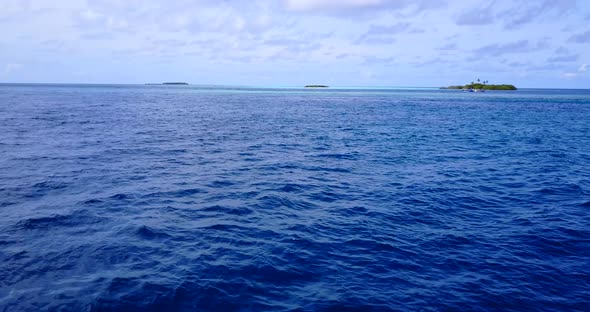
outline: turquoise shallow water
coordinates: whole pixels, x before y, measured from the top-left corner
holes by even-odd
[[[216,86],[186,87],[100,85],[0,85],[0,311],[377,311],[400,310],[429,311],[452,310],[495,311],[586,311],[590,303],[590,90],[521,90],[514,92],[463,93],[451,90],[421,89],[329,89],[220,87]]]

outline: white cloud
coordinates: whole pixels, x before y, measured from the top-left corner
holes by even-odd
[[[284,83],[296,80],[291,72],[305,67],[309,75],[321,77],[322,71],[331,66],[358,73],[360,68],[368,68],[378,74],[373,78],[381,84],[450,84],[449,80],[472,76],[474,72],[485,71],[487,79],[521,85],[518,77],[506,76],[518,70],[541,77],[521,83],[528,86],[581,84],[588,76],[590,53],[581,43],[588,28],[576,27],[566,30],[564,26],[581,25],[590,9],[590,2],[577,1],[578,11],[569,9],[573,0],[528,2],[524,0],[485,0],[474,6],[481,9],[473,11],[473,4],[457,0],[177,0],[95,0],[91,1],[69,0],[42,1],[26,0],[0,0],[0,75],[13,79],[77,81],[83,78],[52,64],[63,64],[90,74],[84,79],[110,81],[115,77],[125,82],[121,72],[136,74],[138,78],[129,82],[160,79],[165,75],[193,75],[191,82],[207,82],[213,77],[220,77],[221,82],[232,82],[234,70],[251,75],[266,75]],[[458,25],[457,18],[466,13],[467,24],[486,24],[480,30]],[[354,83],[358,76],[334,76],[335,81]],[[541,10],[540,15],[524,13],[512,9],[521,7]],[[396,64],[396,71],[385,72],[382,67]],[[513,31],[507,32],[505,26],[514,24]],[[509,64],[524,63],[516,68]]]
[[[389,13],[396,11],[400,12],[409,9],[412,15],[430,10],[442,8],[446,6],[446,0],[367,0],[283,0],[283,5],[286,11],[301,13],[305,13],[323,15],[352,18],[366,18],[368,13],[374,13],[378,14]]]
[[[5,65],[4,72],[5,74],[9,74],[14,72],[17,71],[23,67],[23,65],[22,64],[14,63],[10,63]]]
[[[286,6],[289,10],[296,11],[332,10],[353,9],[358,8],[367,8],[379,6],[384,4],[386,2],[383,0],[325,0],[321,1],[315,0],[286,0]]]
[[[588,71],[589,67],[589,64],[582,64],[577,70],[577,72],[572,72],[564,73],[563,76],[564,78],[569,79],[574,79],[581,76]]]
[[[89,10],[86,10],[79,15],[82,19],[90,21],[95,21],[103,17],[102,16],[100,13],[99,13],[93,10],[87,9]]]

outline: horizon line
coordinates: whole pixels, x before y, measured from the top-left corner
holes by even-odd
[[[157,86],[174,87],[180,88],[193,86],[194,87],[230,87],[253,88],[305,88],[305,85],[252,85],[230,84],[198,84],[188,83],[185,85],[167,85],[163,82],[157,83],[152,83],[148,82],[144,83],[110,83],[98,82],[94,83],[84,82],[0,82],[0,85],[67,85],[110,86],[144,86],[153,87]],[[382,85],[327,85],[328,87],[323,89],[338,88],[382,88],[433,89],[439,89],[448,87],[446,86],[404,86]],[[564,90],[590,90],[590,88],[574,88],[564,87],[560,88],[544,87],[518,87],[519,90],[526,89]]]

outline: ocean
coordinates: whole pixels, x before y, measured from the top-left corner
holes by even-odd
[[[384,88],[319,89],[194,86],[80,85],[0,85],[0,311],[590,311],[590,91],[525,89],[512,92],[465,93],[455,90]]]

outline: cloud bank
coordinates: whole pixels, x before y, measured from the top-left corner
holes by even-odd
[[[590,3],[576,0],[550,1],[501,0],[480,2],[419,0],[323,0],[251,0],[216,1],[212,0],[131,0],[125,1],[105,0],[85,1],[71,0],[39,1],[4,0],[0,12],[0,81],[77,82],[111,82],[142,83],[147,81],[180,80],[206,84],[265,84],[298,85],[307,83],[311,77],[335,85],[421,85],[434,86],[463,83],[479,75],[488,80],[535,86],[581,86],[589,82],[583,65],[590,63],[590,28],[584,28],[590,15]]]

